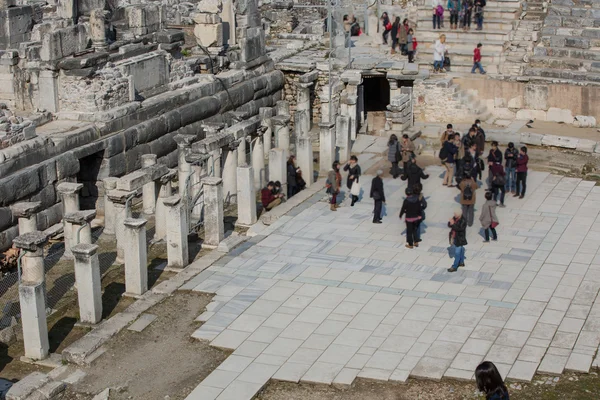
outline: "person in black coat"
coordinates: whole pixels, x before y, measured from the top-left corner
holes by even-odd
[[[351,156],[349,162],[344,166],[343,170],[348,172],[347,184],[347,188],[351,191],[354,182],[359,183],[359,178],[361,174],[361,169],[358,164],[358,160],[356,156]],[[359,197],[358,195],[351,195],[351,207],[358,201]]]
[[[418,247],[418,242],[415,240],[418,239],[418,235],[417,231],[419,227],[419,223],[422,218],[423,212],[423,206],[422,199],[414,193],[412,189],[407,188],[405,192],[407,197],[404,200],[399,217],[402,218],[405,214],[406,230],[406,234],[407,242],[405,246],[410,249],[414,247]]]
[[[430,175],[425,174],[422,168],[419,167],[416,163],[416,157],[411,156],[407,168],[407,172],[402,176],[401,180],[408,180],[407,187],[412,193],[416,184],[421,185],[421,179],[427,179]]]
[[[381,177],[383,174],[383,170],[378,170],[376,177],[373,178],[372,181],[370,193],[370,198],[374,198],[374,210],[373,223],[382,223],[381,212],[382,214],[382,204],[386,202],[384,191],[383,181]]]
[[[456,272],[459,266],[464,266],[465,258],[465,247],[467,244],[466,234],[467,222],[462,214],[462,210],[459,209],[454,212],[454,216],[448,221],[448,227],[451,228],[450,237],[450,241],[455,247],[455,254],[453,266],[447,270],[449,272]]]
[[[501,150],[499,150],[497,141],[492,141],[490,150],[487,158],[488,166],[488,186],[489,190],[493,190],[492,179],[492,174],[491,167],[496,163],[502,164],[503,159],[503,155]]]
[[[294,155],[291,155],[287,162],[287,182],[288,186],[287,191],[287,195],[288,199],[290,198],[298,192],[298,186],[297,177],[298,169],[295,164],[296,158]]]

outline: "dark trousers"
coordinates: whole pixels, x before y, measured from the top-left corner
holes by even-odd
[[[504,186],[499,186],[493,185],[492,187],[493,197],[494,201],[498,201],[498,195],[500,192],[500,203],[503,204],[504,204],[505,195],[505,191],[506,191]]]
[[[451,12],[450,17],[450,21],[451,25],[454,24],[458,24],[458,21],[459,17],[458,12]]]
[[[331,203],[329,204],[335,204],[333,205],[337,204],[337,196],[338,192],[334,192],[332,195],[331,199]]]
[[[409,63],[413,63],[414,61],[414,51],[409,51],[407,52],[408,56],[408,61]]]
[[[382,35],[384,43],[385,44],[389,43],[388,42],[388,37],[390,32],[389,30],[385,30]]]
[[[293,196],[298,193],[297,186],[294,186],[288,185],[287,191],[287,195],[288,199],[292,197]]]
[[[358,201],[359,197],[354,195],[351,195],[351,206],[352,206]]]
[[[441,19],[440,15],[435,14],[434,13],[432,17],[433,25],[433,30],[434,28],[435,30],[437,25],[437,29],[442,29],[441,28]]]
[[[493,240],[497,240],[497,233],[495,229],[490,226],[484,231],[486,241],[489,241],[490,237],[489,238],[489,233],[491,230]]]
[[[416,224],[415,233],[415,242],[421,242],[420,227],[422,220],[420,220],[415,223]]]
[[[395,50],[398,45],[398,38],[394,37],[392,37],[392,49]]]
[[[379,221],[381,220],[382,208],[383,201],[381,200],[376,200],[378,199],[374,200],[374,211],[373,222]]]
[[[483,21],[483,14],[476,14],[475,17],[476,22],[477,26],[477,29],[480,30],[482,29]]]
[[[406,229],[407,243],[411,246],[413,246],[417,238],[417,230],[419,222],[420,221],[410,222],[406,221]]]
[[[470,28],[471,24],[471,19],[472,11],[466,11],[463,18],[463,27],[467,27]]]
[[[526,186],[527,172],[517,172],[516,185],[516,194],[521,195],[519,196],[524,196],[526,191]]]
[[[392,162],[392,164],[391,173],[394,179],[398,177],[400,174],[398,163],[399,162]]]
[[[403,162],[403,175],[407,176],[406,175],[408,171],[408,162]]]

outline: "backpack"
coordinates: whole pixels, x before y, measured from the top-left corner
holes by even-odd
[[[358,24],[353,24],[351,27],[351,36],[359,36],[360,28]]]
[[[493,178],[493,184],[500,187],[505,186],[506,182],[505,176],[503,175],[495,175]]]
[[[439,156],[440,160],[445,161],[448,157],[448,151],[447,146],[443,145],[439,153]]]
[[[463,199],[467,201],[471,201],[473,198],[473,191],[470,183],[466,185],[463,191]]]
[[[438,5],[436,9],[436,15],[441,16],[443,16],[444,10],[443,6],[439,5]]]

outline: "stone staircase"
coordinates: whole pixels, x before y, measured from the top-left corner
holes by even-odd
[[[543,20],[547,11],[545,6],[545,2],[538,0],[528,1],[522,3],[522,12],[516,24],[516,28],[510,35],[510,41],[505,44],[504,53],[504,58],[499,71],[504,75],[513,76],[521,76],[533,53],[534,48],[540,37],[539,34],[543,24]]]
[[[520,2],[516,0],[489,0],[485,8],[483,30],[479,31],[475,30],[476,24],[472,23],[471,30],[466,32],[460,29],[450,30],[450,14],[445,11],[444,18],[445,28],[438,30],[432,30],[432,12],[430,4],[419,6],[418,13],[416,35],[419,44],[417,60],[421,67],[431,67],[433,63],[433,48],[435,41],[442,33],[446,34],[446,40],[452,65],[452,71],[462,73],[470,73],[472,66],[473,51],[478,43],[482,43],[483,66],[489,74],[497,74],[502,61],[504,45],[509,39],[509,35],[513,30],[520,12]]]
[[[549,81],[557,83],[571,83],[600,85],[600,0],[553,0],[549,7],[548,14],[545,18],[540,42],[534,50],[534,54],[531,58],[529,66],[525,68],[524,73],[531,81]]]

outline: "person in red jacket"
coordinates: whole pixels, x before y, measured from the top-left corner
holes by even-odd
[[[478,43],[476,48],[474,49],[474,53],[473,62],[474,62],[471,73],[474,74],[477,68],[480,72],[482,74],[486,74],[486,73],[481,64],[481,58],[482,60],[481,52],[482,44]]]
[[[273,194],[273,190],[275,185],[274,182],[270,181],[265,188],[261,189],[261,199],[263,207],[263,212],[266,212],[277,206],[282,203],[283,194],[279,193],[280,194]]]
[[[525,194],[526,188],[526,183],[528,167],[528,160],[527,149],[524,145],[520,150],[519,155],[516,162],[516,171],[517,175],[516,182],[516,194],[513,196],[523,199]]]

